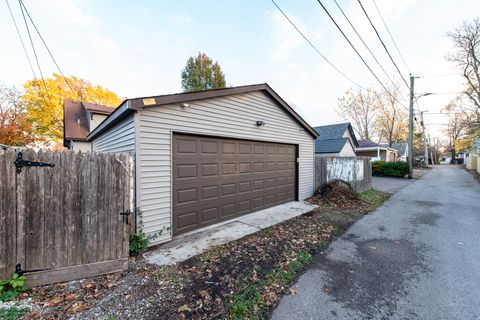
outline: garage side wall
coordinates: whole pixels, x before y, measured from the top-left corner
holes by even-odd
[[[140,164],[137,181],[139,184],[137,204],[142,210],[144,231],[150,234],[163,230],[162,235],[150,244],[157,244],[171,239],[172,212],[172,164],[171,145],[173,132],[196,134],[223,137],[284,143],[299,145],[299,196],[300,200],[312,195],[314,188],[314,139],[305,129],[288,115],[286,111],[266,94],[262,92],[249,93],[189,102],[189,107],[182,107],[178,105],[171,105],[144,107],[139,113],[137,160]],[[260,127],[256,126],[256,120],[263,120],[266,124]]]
[[[110,152],[114,153],[133,152],[135,151],[135,138],[134,115],[132,114],[125,118],[92,141],[92,152]]]

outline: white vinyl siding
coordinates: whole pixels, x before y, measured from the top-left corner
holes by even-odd
[[[356,154],[350,142],[348,141],[347,140],[339,154],[339,156],[356,156]]]
[[[137,204],[141,209],[145,233],[152,233],[171,227],[172,202],[171,153],[171,144],[173,132],[208,135],[213,136],[294,144],[299,145],[299,198],[302,200],[312,195],[314,188],[314,138],[281,107],[264,92],[254,92],[188,102],[190,107],[186,108],[176,104],[159,106],[145,107],[139,111],[139,125],[137,153],[137,159],[140,165],[137,182],[139,186]],[[171,231],[165,231],[153,244],[167,241],[171,239]],[[265,125],[260,127],[255,126],[257,120],[265,121]]]
[[[105,132],[104,132],[92,141],[92,150],[95,152],[110,152],[114,153],[133,152],[135,151],[135,138],[134,115],[132,114],[127,117],[119,122]]]

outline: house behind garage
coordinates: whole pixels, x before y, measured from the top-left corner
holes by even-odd
[[[120,106],[88,136],[94,152],[131,152],[135,154],[136,207],[140,209],[144,232],[149,234],[164,231],[152,244],[169,241],[173,237],[259,210],[281,204],[305,199],[314,192],[314,142],[318,135],[279,95],[266,84],[261,84],[197,92],[167,95],[127,100]]]
[[[347,123],[334,124],[314,127],[319,136],[315,142],[315,154],[323,156],[356,156],[355,149],[359,146],[351,124],[347,122]]]
[[[64,146],[73,151],[90,152],[91,150],[91,144],[87,140],[87,136],[115,110],[114,108],[102,105],[66,99],[63,106],[64,110]]]

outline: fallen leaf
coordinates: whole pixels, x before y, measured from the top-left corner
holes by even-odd
[[[190,311],[189,306],[186,304],[182,305],[182,306],[178,308],[178,312],[186,312]]]
[[[75,294],[69,294],[71,295],[67,295],[64,299],[66,301],[70,302],[76,300],[78,296]]]
[[[64,300],[65,299],[61,296],[56,296],[45,303],[44,306],[47,307],[55,306],[63,302]]]
[[[297,294],[297,290],[294,288],[290,288],[290,294],[292,295],[296,295]]]
[[[68,312],[72,313],[76,313],[86,309],[87,305],[86,303],[77,303],[72,306],[72,307],[68,309]]]

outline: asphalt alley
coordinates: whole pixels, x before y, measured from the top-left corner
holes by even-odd
[[[480,319],[480,205],[480,184],[470,175],[461,169],[451,166],[437,166],[431,172],[400,190],[374,212],[357,221],[344,235],[335,241],[323,255],[317,256],[315,262],[294,284],[297,294],[285,296],[273,313],[272,319]]]

